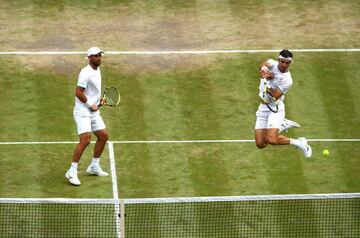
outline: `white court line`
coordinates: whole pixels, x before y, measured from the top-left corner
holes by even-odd
[[[182,140],[174,141],[176,140],[171,140],[165,141],[167,140],[159,141],[113,141],[113,143],[120,144],[146,144],[167,143],[247,143],[251,142],[252,143],[256,141],[253,139],[242,139],[240,140]],[[360,139],[307,139],[308,141],[315,142],[360,142]]]
[[[105,49],[105,54],[114,55],[158,55],[179,54],[216,54],[239,53],[268,53],[279,52],[283,49],[253,49],[243,50],[240,49],[236,50],[173,50],[151,51],[106,51]],[[78,51],[9,51],[5,52],[0,52],[0,55],[86,55],[86,52]],[[327,49],[289,49],[290,51],[295,52],[360,52],[360,48],[331,48]]]
[[[257,195],[235,196],[225,196],[203,197],[175,197],[153,198],[131,198],[125,199],[125,204],[141,204],[158,203],[156,204],[165,203],[183,203],[192,202],[190,203],[197,202],[217,202],[240,201],[261,201],[278,200],[276,201],[283,200],[293,200],[326,199],[351,198],[360,198],[360,193],[331,193],[329,194],[301,194],[267,195]]]
[[[115,202],[114,206],[115,220],[116,224],[115,222],[117,233],[117,237],[120,238],[121,236],[121,231],[120,227],[121,223],[119,215],[120,215],[120,208],[118,190],[117,180],[116,169],[114,151],[113,142],[108,142],[109,154],[110,163],[112,180],[113,196],[113,198]]]
[[[0,145],[26,145],[43,144],[76,144],[80,142],[78,141],[57,141],[45,142],[47,141],[39,142],[29,142],[23,141],[25,142],[0,142]],[[90,142],[93,143],[95,143],[95,141]]]
[[[108,142],[109,153],[110,165],[111,169],[111,173],[113,185],[113,197],[115,200],[119,199],[118,193],[117,180],[116,169],[115,160],[114,151],[113,142],[111,141],[112,142]]]
[[[168,143],[252,143],[256,141],[252,139],[240,139],[238,140],[153,140],[145,141],[147,140],[131,141],[114,141],[108,142],[109,144],[109,150],[110,148],[110,143],[113,144],[145,144]],[[77,141],[59,141],[47,142],[43,141],[45,142],[0,142],[0,145],[22,145],[51,144],[76,144],[79,142]],[[346,138],[332,139],[322,138],[324,139],[318,138],[320,139],[307,139],[308,141],[313,142],[360,142],[360,138]],[[95,141],[90,142],[95,144]]]

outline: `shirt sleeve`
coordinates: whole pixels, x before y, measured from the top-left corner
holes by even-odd
[[[272,59],[268,59],[267,62],[269,65],[270,63],[270,68],[268,69],[272,70],[274,67],[275,66],[277,65],[277,61],[276,61]]]
[[[284,80],[284,79],[280,81],[278,87],[280,91],[282,91],[283,94],[286,94],[289,89],[291,88],[292,84],[292,80]]]
[[[77,86],[84,88],[86,88],[88,83],[88,77],[86,77],[86,75],[84,71],[82,70],[79,75],[78,78]]]

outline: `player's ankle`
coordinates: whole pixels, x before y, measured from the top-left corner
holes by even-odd
[[[290,138],[290,145],[292,145],[299,148],[301,145],[301,141],[297,139],[294,139]]]

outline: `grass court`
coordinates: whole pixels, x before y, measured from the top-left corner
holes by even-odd
[[[185,140],[254,140],[255,113],[258,103],[259,63],[264,60],[278,57],[274,52],[206,54],[126,54],[114,55],[105,53],[101,67],[103,86],[117,86],[122,96],[119,107],[100,109],[114,145],[118,191],[119,198],[187,197],[289,194],[355,193],[360,191],[359,161],[360,157],[360,100],[358,91],[360,84],[360,51],[316,52],[294,52],[294,62],[290,68],[294,83],[285,100],[286,117],[301,124],[301,128],[290,130],[287,134],[291,138],[306,137],[313,149],[312,159],[305,159],[301,152],[290,146],[271,146],[259,151],[253,142],[174,143]],[[164,0],[142,1],[5,1],[0,11],[2,20],[0,52],[36,52],[43,51],[66,52],[84,51],[95,44],[107,52],[116,50],[129,51],[267,49],[359,49],[360,35],[358,19],[360,3],[356,1],[285,1],[266,4],[262,1],[168,1]],[[91,177],[84,174],[92,155],[93,143],[88,147],[80,162],[79,177],[82,183],[79,187],[70,186],[64,175],[70,164],[77,137],[72,115],[75,87],[79,70],[87,64],[85,54],[61,55],[0,54],[0,92],[2,96],[0,128],[0,198],[113,198],[113,177]],[[109,149],[106,145],[101,162],[105,171],[110,171]],[[4,142],[72,142],[49,144],[8,144]],[[148,141],[175,141],[173,143],[144,143]],[[329,156],[322,155],[323,148],[331,151]],[[337,141],[340,139],[355,139],[352,141]]]

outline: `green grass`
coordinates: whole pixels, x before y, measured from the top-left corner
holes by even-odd
[[[111,178],[95,177],[86,175],[85,171],[92,155],[90,149],[85,152],[79,168],[79,176],[85,186],[78,187],[70,186],[64,176],[66,171],[70,165],[72,153],[74,149],[75,145],[2,145],[1,150],[2,159],[0,162],[1,168],[0,185],[0,197],[9,197],[16,198],[20,197],[35,198],[60,198],[64,197],[79,198],[112,198],[112,185]],[[104,151],[102,165],[108,172],[110,169],[107,150]]]
[[[226,1],[220,0],[214,1],[146,0],[139,1],[119,0],[90,1],[80,0],[75,1],[65,0],[58,1],[50,0],[19,0],[13,1],[3,0],[0,11],[2,22],[1,34],[8,36],[0,39],[0,50],[5,51],[38,51],[47,50],[51,51],[62,50],[84,51],[93,45],[101,46],[105,51],[117,50],[216,49],[319,48],[359,48],[359,38],[358,15],[360,7],[359,1],[355,0],[337,1],[339,0],[300,1],[288,0],[279,2],[271,1],[266,4],[262,1]]]
[[[338,1],[270,1],[269,5],[261,1],[177,1],[162,0],[140,1],[78,1],[5,0],[0,10],[1,28],[0,51],[84,51],[95,44],[105,50],[198,50],[221,49],[342,48],[359,48],[359,1],[352,0]],[[202,55],[120,55],[105,55],[102,67],[103,87],[110,85],[118,87],[122,95],[121,105],[116,108],[103,108],[102,112],[112,141],[254,139],[255,112],[258,105],[258,66],[261,61],[277,55],[272,53],[254,54]],[[313,149],[313,157],[306,160],[299,151],[289,146],[271,146],[259,151],[253,143],[123,144],[114,144],[119,194],[121,198],[215,196],[276,194],[348,193],[360,191],[360,177],[358,172],[359,142],[310,142]],[[56,56],[18,56],[0,55],[0,91],[1,99],[0,142],[25,141],[78,141],[72,114],[76,80],[79,71],[86,63],[82,55]],[[358,214],[352,213],[359,208],[358,200],[337,205],[320,201],[322,207],[312,201],[280,206],[274,201],[260,205],[272,216],[269,221],[260,212],[252,210],[252,203],[243,203],[244,207],[226,204],[210,209],[215,216],[240,219],[241,231],[230,229],[226,219],[215,221],[208,217],[165,219],[158,215],[168,206],[158,205],[127,205],[127,237],[169,237],[166,228],[157,225],[164,224],[182,231],[189,237],[225,237],[246,237],[243,232],[259,237],[290,237],[289,229],[301,230],[297,237],[359,237]],[[295,84],[286,97],[286,116],[302,124],[300,128],[291,130],[286,134],[293,138],[303,136],[312,139],[360,138],[360,100],[358,94],[360,83],[359,52],[295,53],[295,61],[291,69]],[[75,144],[51,144],[47,145],[0,145],[0,197],[51,198],[113,198],[111,177],[94,177],[85,175],[85,170],[91,158],[93,143],[86,151],[79,166],[80,187],[71,186],[63,176],[70,163]],[[99,223],[92,214],[84,215],[81,206],[70,212],[63,205],[59,211],[50,209],[55,217],[47,216],[43,210],[40,218],[32,219],[27,206],[22,208],[23,214],[14,214],[1,204],[0,215],[6,214],[0,224],[0,237],[17,236],[12,231],[17,230],[22,238],[30,234],[25,228],[37,229],[38,236],[47,237],[46,232],[63,236],[69,234],[90,237],[97,234],[84,234],[83,217],[89,217],[91,226],[98,229]],[[197,204],[183,205],[177,212],[208,212],[210,208]],[[106,146],[101,163],[106,171],[110,170],[108,147]],[[77,230],[59,230],[59,223],[68,228],[69,215]],[[11,226],[2,223],[10,214],[17,216]],[[113,225],[114,213],[110,206],[108,224]],[[325,147],[330,150],[330,156],[326,157],[320,154]],[[330,205],[336,207],[327,211],[316,210]],[[4,227],[18,228],[5,232],[1,231]],[[302,214],[302,218],[288,216]],[[170,215],[175,210],[166,210]]]
[[[314,154],[312,159],[306,160],[300,152],[289,146],[270,147],[259,151],[253,143],[171,144],[151,144],[115,145],[120,197],[215,196],[260,194],[319,193],[354,192],[359,191],[359,177],[356,170],[359,153],[358,142],[312,142]],[[258,104],[257,93],[258,82],[257,69],[258,62],[272,54],[252,54],[235,56],[203,56],[207,59],[213,57],[212,66],[190,70],[181,68],[165,69],[154,72],[126,72],[114,66],[117,56],[108,56],[109,67],[104,63],[102,70],[105,85],[113,85],[119,87],[123,98],[119,108],[102,108],[102,114],[108,127],[111,140],[196,140],[229,139],[253,139],[254,115]],[[292,70],[294,84],[286,99],[287,117],[300,123],[302,128],[289,131],[288,136],[295,138],[302,136],[309,138],[359,138],[360,132],[358,121],[360,111],[357,90],[360,85],[357,53],[297,53]],[[14,66],[16,56],[8,63],[2,59],[1,68],[3,74],[1,84],[4,94],[0,141],[77,141],[72,115],[74,88],[77,72],[70,76],[55,75],[50,71],[25,70],[20,64]],[[80,177],[85,183],[77,190],[67,186],[62,175],[70,163],[74,145],[2,145],[1,180],[7,186],[0,186],[1,197],[112,197],[111,178],[90,179],[82,173]],[[81,162],[81,172],[85,168],[91,157],[92,144]],[[87,180],[106,184],[97,193]],[[321,151],[325,148],[330,149],[330,157],[322,156]],[[40,171],[32,179],[28,179],[29,171]],[[103,157],[104,164],[108,169],[107,148]],[[25,172],[10,176],[14,169]],[[51,169],[42,166],[51,163]]]
[[[290,146],[270,146],[263,150],[258,150],[254,143],[197,143],[175,144],[114,144],[119,195],[122,198],[213,196],[283,194],[343,193],[359,192],[360,177],[358,172],[359,142],[312,142],[313,158],[307,159],[297,150]],[[182,140],[253,139],[254,132],[255,112],[257,108],[258,63],[273,54],[247,54],[242,55],[206,56],[190,61],[188,56],[165,57],[137,58],[144,65],[171,59],[169,64],[157,70],[146,68],[142,71],[124,70],[126,65],[115,63],[121,60],[128,60],[123,56],[105,56],[102,68],[104,85],[114,85],[120,89],[122,96],[121,105],[116,108],[102,108],[102,114],[107,124],[111,141],[152,140]],[[286,97],[286,106],[287,117],[300,123],[302,128],[290,130],[287,135],[294,138],[304,136],[311,139],[332,138],[360,138],[359,116],[360,112],[357,90],[360,85],[358,63],[360,59],[359,53],[296,53],[292,72],[295,84]],[[0,141],[77,141],[72,112],[77,71],[70,67],[69,73],[58,74],[58,67],[38,67],[35,59],[14,56],[0,57],[0,69],[3,73],[0,85],[3,97],[2,118],[0,122]],[[0,145],[0,197],[65,198],[113,198],[111,177],[92,177],[85,174],[86,165],[90,162],[93,144],[86,150],[80,164],[79,174],[82,185],[78,187],[71,186],[63,176],[69,166],[75,144],[44,145]],[[309,237],[328,237],[346,232],[350,235],[359,234],[355,224],[359,217],[349,212],[342,214],[342,221],[348,220],[352,224],[350,229],[339,226],[333,231],[334,214],[345,209],[340,205],[325,211],[316,211],[311,202],[302,209],[302,215],[311,214],[306,223],[290,222],[285,219],[273,223],[276,229],[264,230],[255,227],[271,223],[261,213],[264,208],[252,215],[257,218],[248,234],[259,237],[270,236],[287,236],[293,232]],[[176,237],[193,223],[192,232],[185,233],[190,237],[201,235],[211,236],[222,230],[222,225],[210,218],[198,216],[195,221],[184,218],[180,221],[163,220],[158,209],[146,213],[153,218],[147,223],[151,228],[137,226],[143,222],[142,211],[133,210],[135,205],[127,205],[128,213],[126,228],[130,237],[161,237],[171,233]],[[249,221],[241,216],[247,211],[223,204],[232,208],[228,212],[219,214],[230,216],[246,227]],[[283,217],[298,211],[293,206],[278,208],[275,202],[270,216]],[[50,234],[64,234],[68,231],[59,231],[55,221],[45,227]],[[108,146],[103,153],[102,164],[105,170],[110,171]],[[207,63],[185,68],[176,61],[199,63],[202,59]],[[208,208],[185,207],[176,211],[208,211]],[[80,68],[84,63],[72,56],[68,60]],[[228,229],[229,234],[238,237],[244,232],[244,227],[239,234],[236,229]],[[35,232],[42,232],[30,220],[26,222]],[[202,229],[209,224],[213,227],[218,227],[214,233]],[[165,223],[174,229],[170,232],[157,225]],[[321,152],[325,148],[329,149],[330,156],[324,157]],[[84,227],[82,221],[76,221],[77,227]],[[76,233],[80,236],[84,234],[80,228]],[[350,205],[358,206],[356,201]],[[19,230],[22,235],[27,232]]]
[[[114,144],[119,194],[121,198],[212,196],[282,194],[347,193],[359,191],[358,159],[360,154],[358,142],[312,142],[313,154],[312,159],[305,159],[301,152],[290,146],[270,146],[263,150],[257,149],[254,143],[241,143],[132,144]],[[272,56],[271,54],[243,54],[245,55],[203,56],[206,65],[199,64],[195,67],[183,67],[170,58],[170,63],[158,70],[148,68],[141,71],[124,70],[126,65],[115,63],[119,60],[129,60],[123,56],[107,56],[102,67],[104,85],[114,85],[120,89],[122,96],[121,105],[116,108],[102,108],[102,114],[108,127],[111,141],[154,140],[186,140],[253,139],[254,133],[255,112],[258,105],[257,90],[259,82],[257,68],[260,61]],[[358,120],[360,112],[357,90],[360,86],[358,62],[360,56],[356,53],[297,53],[292,70],[294,84],[286,99],[287,117],[300,123],[303,127],[289,131],[287,135],[294,138],[304,136],[311,139],[334,138],[360,138],[360,133]],[[57,67],[37,68],[34,59],[11,56],[1,58],[0,69],[3,73],[0,83],[3,97],[0,141],[77,141],[72,112],[77,72],[72,70],[67,74],[57,74]],[[75,144],[44,145],[0,145],[0,197],[20,197],[109,198],[113,197],[111,177],[92,177],[85,174],[86,165],[90,162],[93,144],[86,150],[80,164],[79,173],[82,184],[79,188],[69,185],[63,175],[69,166]],[[288,223],[286,219],[275,222],[276,230],[264,230],[253,227],[269,223],[261,213],[255,212],[256,221],[249,234],[259,237],[268,236],[286,236],[293,231],[301,232],[301,236],[322,237],[343,233],[343,227],[332,230],[333,214],[344,208],[340,206],[328,211],[315,211],[311,205],[303,205],[311,219],[301,226],[297,223]],[[146,227],[127,227],[129,235],[161,237],[169,232],[155,227],[165,222],[156,209],[148,213],[152,218],[150,231]],[[194,223],[193,236],[217,234],[201,230],[207,224],[213,224],[213,220],[198,216],[196,222],[185,219],[173,222],[165,219],[174,229]],[[133,222],[142,224],[141,212],[133,212],[134,205],[127,205],[129,211],[128,226]],[[278,218],[294,213],[294,206],[285,209],[274,207],[271,214]],[[110,171],[108,146],[101,161],[105,170]],[[223,205],[231,207],[228,216],[238,219],[242,213],[230,205]],[[352,223],[359,219],[351,212],[342,215],[344,220],[348,220]],[[144,65],[154,63],[154,57],[144,57],[140,63]],[[179,212],[208,210],[206,208],[193,208],[182,207]],[[200,58],[190,62],[188,56],[176,56],[185,63],[189,62],[200,63]],[[353,224],[348,234],[360,234]],[[70,63],[79,61],[79,69],[84,64],[71,55]],[[325,148],[329,149],[330,156],[324,157],[321,152]],[[48,225],[48,231],[55,234],[58,228]],[[161,62],[169,57],[159,57],[157,62]],[[237,230],[228,229],[238,237]],[[249,224],[247,219],[237,224]],[[323,217],[327,217],[326,222],[321,223]],[[323,230],[316,230],[320,226]]]

